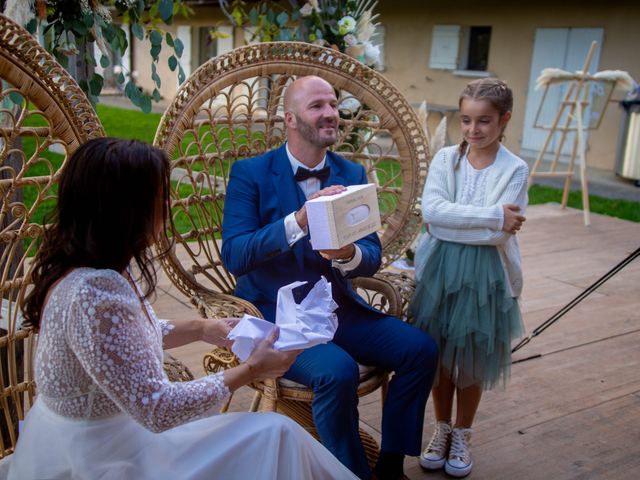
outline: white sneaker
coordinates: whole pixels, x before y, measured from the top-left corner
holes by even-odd
[[[435,470],[443,467],[445,463],[449,449],[451,438],[452,429],[450,424],[447,422],[439,421],[436,425],[433,435],[428,445],[420,457],[420,465],[424,468],[431,470]]]
[[[466,477],[471,471],[473,464],[470,450],[472,429],[470,428],[454,428],[451,435],[451,443],[448,458],[445,464],[445,472],[450,475],[456,477]]]

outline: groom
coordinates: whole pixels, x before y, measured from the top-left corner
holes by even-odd
[[[222,257],[227,269],[237,277],[236,295],[253,303],[269,321],[275,321],[277,291],[281,286],[300,280],[308,282],[306,291],[296,291],[300,301],[322,275],[331,282],[339,325],[332,342],[307,349],[300,354],[284,377],[313,388],[312,413],[321,441],[333,454],[362,479],[370,478],[371,474],[358,431],[359,424],[357,390],[359,379],[357,363],[381,367],[394,372],[383,409],[381,453],[373,474],[380,479],[402,479],[404,455],[420,455],[424,411],[437,363],[437,347],[428,335],[396,318],[384,314],[368,305],[351,287],[351,278],[374,275],[380,266],[381,244],[375,233],[337,250],[313,251],[309,241],[305,200],[338,193],[347,185],[368,183],[363,167],[327,150],[337,139],[338,115],[336,95],[331,85],[319,77],[309,76],[294,81],[285,92],[284,104],[287,144],[261,156],[236,162],[231,169],[224,209]]]

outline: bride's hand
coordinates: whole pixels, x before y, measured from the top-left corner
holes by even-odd
[[[230,348],[233,342],[228,339],[227,337],[229,333],[235,326],[239,322],[240,318],[221,318],[217,319],[207,319],[203,320],[203,324],[201,340],[220,347]]]
[[[280,377],[287,372],[301,350],[287,351],[279,351],[274,349],[273,345],[279,335],[279,331],[276,327],[268,338],[259,343],[246,362],[254,380],[259,380],[269,378],[275,378]]]

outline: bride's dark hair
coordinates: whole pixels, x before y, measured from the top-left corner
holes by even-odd
[[[154,240],[154,227],[158,215],[162,215],[163,227],[168,214],[169,196],[169,162],[163,151],[138,141],[109,138],[98,138],[83,144],[71,155],[61,174],[57,206],[51,226],[46,228],[43,241],[36,256],[31,281],[34,285],[21,305],[25,318],[30,325],[39,329],[42,309],[48,291],[53,284],[73,268],[86,267],[124,272],[133,259],[141,278],[145,297],[149,297],[155,290],[156,276],[149,247]]]

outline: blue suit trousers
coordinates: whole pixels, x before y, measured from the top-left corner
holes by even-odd
[[[358,432],[359,422],[357,389],[359,382],[358,363],[383,368],[394,372],[383,407],[382,420],[382,449],[388,452],[414,456],[420,454],[425,407],[437,367],[437,346],[429,335],[391,316],[347,317],[339,315],[340,323],[333,342],[308,349],[300,354],[284,377],[313,388],[314,396],[312,410],[314,421],[322,442],[338,459],[362,479],[368,479],[371,474]]]

